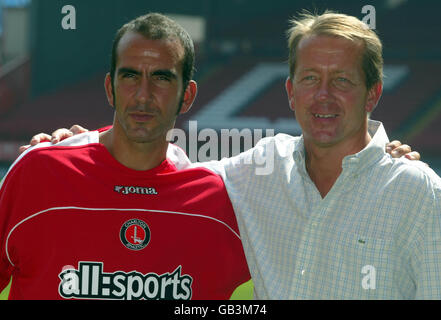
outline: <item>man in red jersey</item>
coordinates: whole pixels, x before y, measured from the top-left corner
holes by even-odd
[[[235,288],[250,278],[233,209],[221,178],[203,168],[180,170],[176,147],[170,147],[165,135],[174,125],[177,115],[189,111],[197,92],[197,84],[192,80],[194,61],[194,50],[192,41],[186,31],[169,18],[159,14],[149,14],[131,21],[119,30],[113,44],[111,71],[105,78],[105,89],[109,103],[115,110],[113,126],[109,131],[85,133],[66,140],[56,146],[45,143],[26,151],[12,165],[0,185],[0,292],[13,276],[9,299],[228,299]]]

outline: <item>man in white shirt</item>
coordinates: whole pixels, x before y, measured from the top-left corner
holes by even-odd
[[[289,102],[303,131],[301,138],[282,134],[261,140],[256,147],[236,157],[208,164],[222,175],[237,215],[243,243],[255,287],[256,298],[268,299],[441,299],[441,179],[429,168],[418,161],[411,162],[405,158],[393,159],[383,149],[388,139],[381,123],[368,120],[368,115],[376,106],[382,93],[382,56],[381,43],[376,34],[356,18],[340,14],[326,13],[320,16],[306,15],[294,22],[290,33],[290,76],[286,83]],[[273,173],[265,175],[256,174],[258,159],[273,159]]]

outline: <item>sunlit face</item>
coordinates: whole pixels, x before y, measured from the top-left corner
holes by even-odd
[[[364,73],[362,69],[362,58],[364,47],[362,43],[356,43],[340,37],[320,36],[313,35],[303,39],[298,43],[296,66],[293,78],[287,80],[286,87],[291,108],[295,111],[296,118],[302,128],[305,143],[311,143],[320,147],[328,147],[349,139],[362,139],[366,134],[367,112],[371,112],[375,106],[381,94],[381,83],[368,90],[366,86]]]
[[[117,61],[115,71],[113,89],[110,74],[107,75],[105,84],[107,96],[110,104],[115,107],[114,131],[118,134],[123,133],[129,141],[141,143],[157,141],[165,141],[167,132],[173,127],[176,120],[178,110],[181,102],[183,103],[181,113],[186,112],[190,107],[194,97],[189,98],[187,90],[183,95],[182,62],[184,55],[184,50],[180,42],[165,39],[159,40],[146,39],[143,35],[133,32],[127,32],[120,40],[117,51]]]

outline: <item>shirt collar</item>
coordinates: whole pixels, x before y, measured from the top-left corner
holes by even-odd
[[[372,138],[366,147],[359,152],[355,154],[344,157],[342,162],[342,166],[343,170],[355,170],[359,172],[364,169],[370,167],[377,162],[383,157],[385,153],[385,149],[386,145],[389,141],[383,125],[382,123],[378,121],[370,120],[368,124],[368,132]]]
[[[359,172],[361,170],[369,167],[379,160],[385,153],[385,146],[389,141],[383,125],[380,121],[370,120],[368,122],[368,132],[372,138],[368,145],[364,149],[357,153],[352,155],[349,155],[343,158],[342,165],[343,170],[355,170]],[[293,157],[297,166],[302,172],[306,174],[304,140],[303,135],[295,142]]]

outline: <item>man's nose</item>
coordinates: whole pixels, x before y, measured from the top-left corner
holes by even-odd
[[[318,101],[323,102],[328,101],[331,96],[331,83],[330,85],[329,81],[321,81],[317,89],[317,91],[315,95],[315,99]]]
[[[136,94],[136,98],[138,102],[144,104],[150,99],[151,93],[151,85],[150,80],[146,77],[142,77],[137,90]]]

